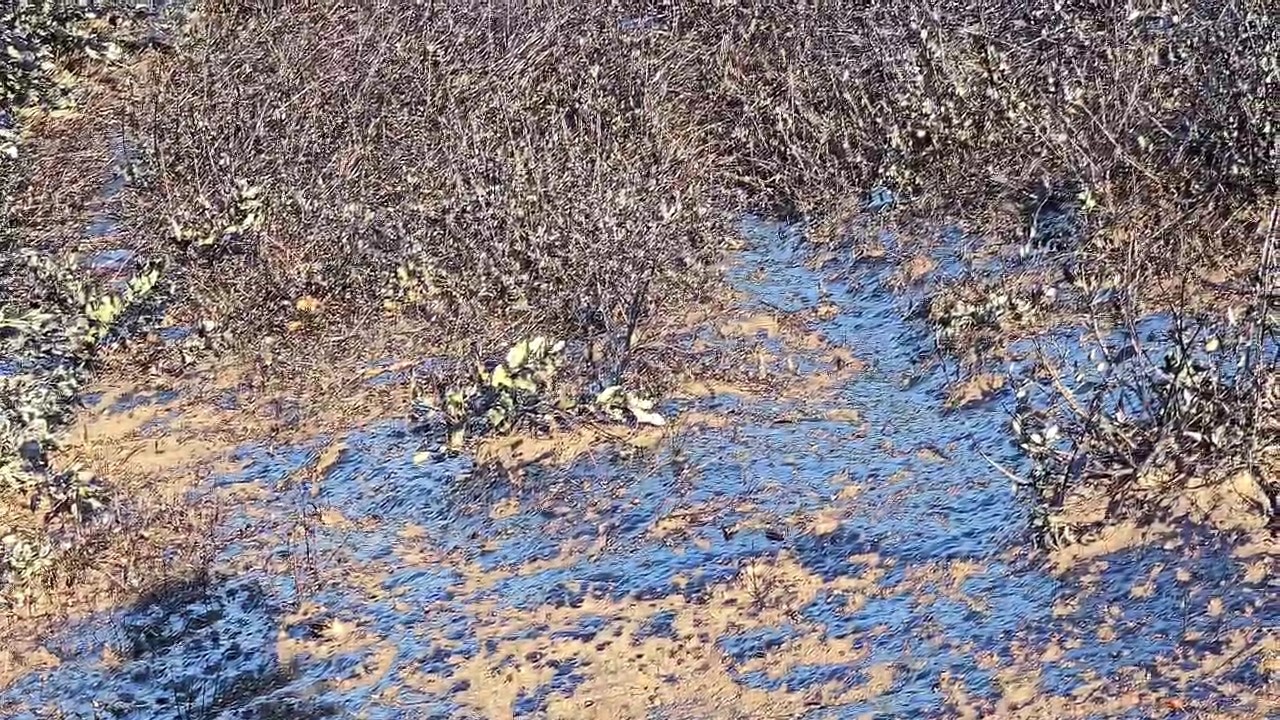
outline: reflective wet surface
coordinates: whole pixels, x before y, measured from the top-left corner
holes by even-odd
[[[950,409],[953,369],[935,356],[926,330],[904,317],[912,298],[887,288],[892,268],[871,263],[839,268],[840,282],[810,268],[796,238],[783,228],[756,222],[747,226],[748,248],[731,270],[746,319],[789,314],[830,347],[843,348],[867,366],[837,382],[805,382],[806,392],[686,392],[661,408],[674,424],[659,443],[604,443],[505,472],[467,458],[417,465],[417,440],[393,408],[385,420],[288,446],[250,442],[230,453],[237,469],[212,479],[202,492],[237,493],[239,509],[218,529],[227,545],[207,577],[171,587],[128,608],[76,623],[47,648],[59,660],[8,689],[0,706],[14,717],[224,718],[394,717],[1195,717],[1198,711],[1257,718],[1277,712],[1274,658],[1280,611],[1272,545],[1189,528],[1169,527],[1054,556],[1032,549],[1025,531],[1030,504],[982,455],[1013,469],[1021,467],[998,396]],[[840,377],[828,353],[761,322],[735,325],[768,337],[770,370],[808,378]],[[375,382],[406,382],[405,375],[389,370]],[[734,341],[713,329],[702,335],[714,342]],[[157,395],[130,402],[161,404],[171,398]]]

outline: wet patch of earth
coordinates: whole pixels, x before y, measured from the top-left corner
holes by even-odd
[[[253,436],[227,450],[199,449],[224,461],[199,491],[235,502],[217,530],[226,543],[203,576],[162,588],[131,606],[76,620],[41,647],[10,651],[2,664],[27,668],[0,698],[5,717],[225,718],[804,717],[1269,717],[1280,711],[1280,608],[1275,539],[1173,526],[1119,528],[1094,544],[1050,555],[1032,548],[1025,531],[1030,503],[983,455],[1013,469],[1021,465],[997,397],[1009,390],[991,382],[969,400],[921,326],[903,318],[906,298],[890,289],[894,268],[866,262],[831,279],[807,265],[798,239],[782,225],[747,223],[747,249],[728,272],[741,296],[740,318],[720,327],[768,340],[770,370],[800,377],[802,392],[771,393],[709,384],[676,396],[661,410],[675,421],[662,434],[610,443],[606,437],[514,440],[491,454],[519,464],[472,457],[422,464],[400,407],[384,417],[285,442]],[[183,423],[164,392],[120,396],[102,411],[117,421]],[[814,342],[800,342],[758,317],[797,317]],[[406,360],[377,365],[373,384],[405,383]],[[832,364],[832,347],[857,361]]]

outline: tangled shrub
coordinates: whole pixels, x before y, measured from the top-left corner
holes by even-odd
[[[0,249],[22,247],[22,241],[12,221],[14,212],[11,206],[24,181],[25,171],[20,160],[21,129],[19,121],[25,113],[38,108],[63,108],[71,102],[70,90],[75,84],[73,70],[84,60],[102,60],[119,56],[119,48],[108,40],[95,24],[96,15],[82,5],[48,0],[22,1],[0,5]]]
[[[504,311],[537,318],[566,337],[620,316],[640,278],[655,276],[654,296],[677,300],[715,250],[720,212],[743,209],[723,194],[736,188],[747,205],[793,208],[814,219],[834,216],[873,187],[889,186],[908,209],[934,217],[949,213],[991,231],[1046,241],[1044,219],[1054,209],[1071,208],[1071,236],[1087,242],[1077,261],[1085,268],[1123,260],[1139,240],[1139,270],[1168,272],[1178,239],[1202,262],[1219,263],[1228,250],[1250,241],[1264,199],[1275,196],[1275,112],[1266,99],[1277,92],[1277,21],[1261,0],[1191,0],[1153,5],[1036,2],[992,11],[956,0],[925,6],[915,3],[594,3],[586,5],[398,2],[366,4],[329,0],[300,6],[222,3],[181,55],[159,69],[135,125],[165,181],[138,199],[133,211],[142,241],[170,236],[171,219],[183,227],[221,223],[241,181],[261,187],[268,210],[260,228],[199,257],[246,307],[279,307],[303,295],[416,307],[455,330]],[[261,328],[276,321],[262,312],[250,324]]]
[[[1092,315],[1093,326],[1122,326],[1152,306],[1167,307],[1180,319],[1193,313],[1183,299],[1194,295],[1220,311],[1231,305],[1250,322],[1252,337],[1270,337],[1275,324],[1267,300],[1277,286],[1271,243],[1277,194],[1276,94],[1280,89],[1280,24],[1266,3],[1192,1],[1154,4],[1034,3],[982,6],[965,3],[818,3],[783,9],[753,3],[717,4],[707,14],[688,9],[682,17],[710,38],[727,28],[708,104],[732,119],[720,141],[750,199],[803,212],[823,240],[840,231],[844,210],[883,204],[865,191],[887,185],[902,214],[952,220],[999,243],[1023,245],[1023,256],[1057,259],[1061,270],[1041,269],[1033,279],[1047,294],[1024,297],[998,292],[969,297],[958,287],[935,298],[928,309],[945,345],[958,333],[993,332],[1053,302],[1064,310]],[[1188,374],[1191,353],[1174,354],[1172,371],[1156,360],[1078,391],[1061,382],[1049,388],[1069,411],[1053,427],[1056,445],[1045,445],[1046,427],[1022,426],[1020,440],[1037,465],[1045,517],[1057,515],[1070,491],[1093,489],[1109,498],[1109,517],[1141,515],[1163,494],[1192,484],[1239,476],[1242,467],[1259,480],[1264,514],[1272,511],[1278,485],[1267,421],[1277,357],[1252,347],[1242,371],[1240,353],[1214,353]],[[1237,281],[1227,294],[1203,279],[1215,275]],[[1231,337],[1229,324],[1214,320],[1205,335]],[[1145,490],[1153,467],[1161,471],[1160,493]],[[1076,533],[1060,524],[1049,533],[1061,541]]]
[[[1192,201],[1257,199],[1275,191],[1275,113],[1268,101],[1277,87],[1277,21],[1264,2],[1213,2],[1192,0],[1154,5],[1035,2],[991,10],[968,3],[816,3],[797,8],[763,4],[697,4],[676,16],[710,41],[716,32],[727,32],[711,91],[723,113],[736,120],[722,139],[741,169],[763,192],[788,194],[805,209],[824,211],[854,190],[885,184],[932,211],[953,210],[967,216],[1011,197],[1021,200],[1046,183],[1088,198],[1091,206],[1133,212],[1132,201],[1177,201],[1186,209]]]
[[[13,160],[18,154],[15,115],[23,107],[42,105],[58,107],[68,102],[67,91],[74,81],[67,69],[82,58],[98,60],[119,58],[120,50],[93,22],[99,16],[85,4],[37,0],[8,3],[0,13],[0,144],[0,154]]]
[[[430,318],[428,332],[438,339],[467,337],[505,323],[541,327],[565,337],[602,334],[622,325],[639,288],[653,286],[653,302],[675,303],[695,292],[721,241],[713,187],[716,159],[699,147],[706,132],[684,107],[700,69],[657,35],[622,31],[612,7],[529,5],[499,13],[490,3],[450,4],[328,2],[263,11],[232,4],[204,25],[200,41],[160,67],[148,105],[135,118],[143,147],[155,145],[156,184],[140,191],[129,213],[139,241],[187,256],[195,304],[227,319],[250,337],[285,325],[286,314],[275,310],[312,296],[339,315],[377,305]],[[173,244],[171,227],[220,229],[227,223],[238,180],[261,189],[262,213],[254,227],[205,243]]]
[[[1280,407],[1275,320],[1258,307],[1222,318],[1205,317],[1196,322],[1174,315],[1167,330],[1141,337],[1134,327],[1110,338],[1098,338],[1090,357],[1067,372],[1050,371],[1036,398],[1024,385],[1014,426],[1019,442],[1033,462],[1033,479],[1044,500],[1036,521],[1042,537],[1052,545],[1078,541],[1108,522],[1121,518],[1139,518],[1171,509],[1190,486],[1219,501],[1223,492],[1238,509],[1227,521],[1232,524],[1266,523],[1275,513],[1280,490],[1280,425],[1276,419]]]

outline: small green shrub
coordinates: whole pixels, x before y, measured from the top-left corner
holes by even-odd
[[[414,402],[421,419],[444,432],[443,448],[453,452],[463,449],[469,438],[508,433],[524,424],[545,425],[552,417],[566,420],[600,417],[615,422],[633,421],[637,423],[659,426],[665,424],[664,418],[653,410],[653,403],[615,385],[587,398],[575,397],[557,384],[558,375],[564,364],[565,341],[552,342],[540,335],[512,345],[502,361],[489,368],[479,364],[475,369],[474,382],[446,390],[438,400],[420,394]]]

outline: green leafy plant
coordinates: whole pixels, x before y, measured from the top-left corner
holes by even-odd
[[[63,108],[71,103],[70,90],[75,86],[75,75],[69,70],[80,60],[87,59],[94,62],[115,61],[121,57],[121,49],[103,33],[99,15],[83,3],[55,2],[51,0],[24,1],[8,4],[0,12],[0,121],[6,116],[13,120],[20,111],[35,107]],[[14,126],[0,122],[0,165],[18,158],[20,135]]]
[[[76,465],[51,476],[44,491],[48,506],[47,515],[68,514],[76,523],[81,523],[96,514],[105,507],[107,497],[105,487],[100,484],[96,475],[82,466]]]
[[[549,342],[543,335],[519,342],[510,348],[503,361],[488,370],[481,364],[475,370],[475,382],[445,392],[440,410],[447,432],[446,446],[453,451],[461,449],[470,433],[508,432],[524,417],[541,413],[546,409],[545,396],[552,386],[561,363],[564,342]]]
[[[420,303],[438,295],[439,291],[435,276],[428,264],[410,259],[404,261],[396,268],[394,286],[392,296],[396,299],[412,304]]]
[[[99,287],[86,280],[74,255],[61,261],[27,251],[19,262],[3,268],[11,276],[28,273],[30,307],[0,306],[0,357],[6,358],[6,372],[0,372],[0,494],[24,497],[32,509],[43,507],[46,520],[64,515],[79,524],[96,515],[109,502],[106,487],[90,472],[79,466],[54,469],[47,455],[59,445],[59,430],[74,404],[98,350],[155,295],[160,285],[160,266],[145,266],[118,289]],[[26,581],[48,568],[51,551],[48,544],[13,537],[5,542],[4,561],[10,581]]]
[[[218,206],[204,198],[199,199],[201,211],[186,218],[169,217],[171,237],[180,244],[203,248],[225,245],[260,229],[264,221],[267,205],[262,186],[250,184],[247,180],[236,178],[232,190]]]
[[[1003,329],[1033,323],[1051,307],[1057,295],[1057,289],[1050,286],[1026,289],[976,286],[964,288],[949,288],[930,298],[925,312],[926,318],[940,346],[954,350],[982,335],[992,335]]]
[[[603,417],[615,422],[633,421],[639,424],[663,426],[665,419],[654,411],[654,403],[615,385],[583,400],[557,392],[556,381],[564,363],[565,341],[550,341],[541,335],[518,342],[508,350],[503,360],[490,368],[479,364],[475,370],[475,381],[446,391],[439,403],[419,398],[414,402],[427,418],[437,420],[445,434],[444,448],[454,452],[461,450],[471,437],[512,432],[524,420],[544,421],[554,416],[564,420],[588,417]]]
[[[25,583],[39,576],[51,566],[53,559],[53,548],[48,542],[11,533],[0,540],[0,586]]]

